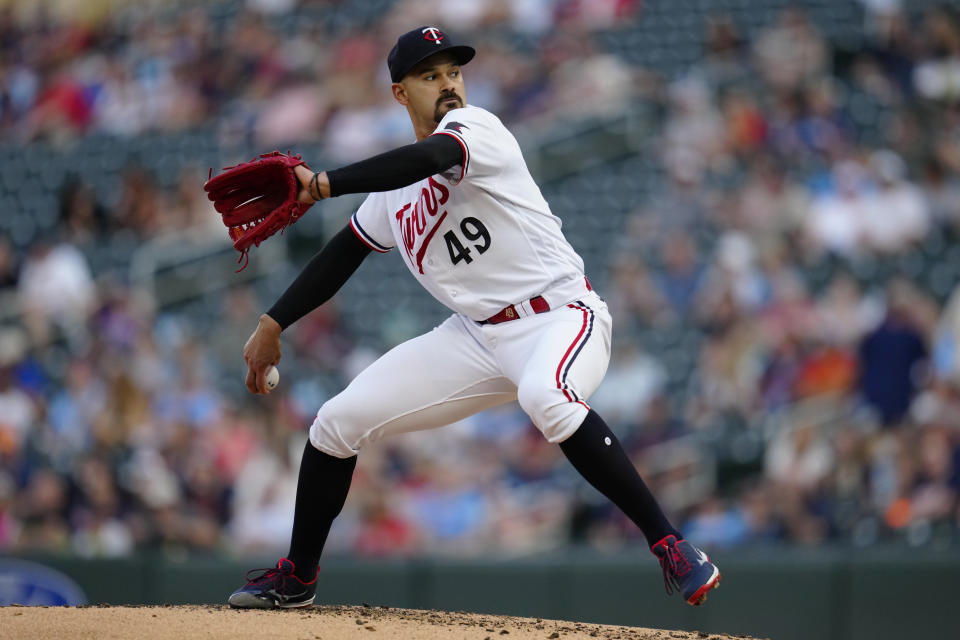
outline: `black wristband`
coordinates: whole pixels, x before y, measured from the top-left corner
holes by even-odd
[[[315,171],[308,185],[308,192],[312,198],[313,196],[313,190],[316,189],[317,196],[315,199],[317,200],[324,199],[319,189],[318,180],[319,176],[322,171]]]

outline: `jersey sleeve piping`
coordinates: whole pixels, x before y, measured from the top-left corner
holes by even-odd
[[[371,249],[379,253],[386,253],[390,251],[391,247],[387,247],[377,242],[362,228],[357,219],[356,213],[350,218],[350,226],[355,235],[366,245]]]
[[[464,139],[460,135],[450,130],[436,131],[433,135],[446,135],[452,137],[459,142],[463,151],[463,160],[461,166],[461,171],[460,176],[456,181],[458,184],[464,177],[468,169],[470,155],[469,154],[469,148]]]

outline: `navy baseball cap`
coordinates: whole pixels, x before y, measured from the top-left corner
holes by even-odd
[[[399,82],[412,68],[425,59],[437,53],[447,51],[454,55],[459,65],[463,65],[469,62],[475,55],[475,49],[469,46],[453,44],[447,34],[437,27],[429,26],[423,26],[408,32],[400,36],[396,44],[388,55],[387,62],[392,82]]]

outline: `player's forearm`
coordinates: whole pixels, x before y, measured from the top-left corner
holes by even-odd
[[[337,169],[320,173],[310,188],[311,193],[316,199],[353,193],[365,193],[387,191],[403,187],[444,171],[464,161],[462,147],[454,138],[444,135],[434,135],[414,144],[407,145]]]
[[[339,232],[311,259],[298,276],[267,313],[283,330],[311,311],[330,299],[343,285],[356,270],[371,250],[357,238],[348,225]]]

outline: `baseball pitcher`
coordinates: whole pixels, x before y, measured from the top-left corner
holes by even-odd
[[[319,559],[332,522],[343,508],[359,452],[370,442],[409,431],[438,428],[499,404],[516,400],[546,438],[559,447],[581,475],[615,504],[641,529],[662,568],[668,594],[678,590],[689,604],[700,605],[720,580],[719,569],[672,526],[605,422],[587,403],[601,381],[610,358],[611,316],[585,276],[583,262],[561,233],[561,226],[530,175],[517,141],[494,114],[467,103],[462,69],[475,55],[474,48],[456,44],[438,27],[424,26],[401,35],[387,58],[394,99],[408,111],[418,142],[335,170],[313,171],[297,157],[268,154],[210,180],[205,187],[242,252],[303,214],[315,201],[348,193],[370,193],[348,224],[323,247],[259,322],[243,350],[248,369],[246,384],[251,393],[267,393],[266,371],[281,358],[280,332],[333,296],[369,254],[397,250],[414,278],[454,314],[433,330],[391,349],[318,410],[301,461],[290,550],[274,568],[248,574],[248,583],[228,597],[232,607],[287,608],[308,606],[314,601]]]

